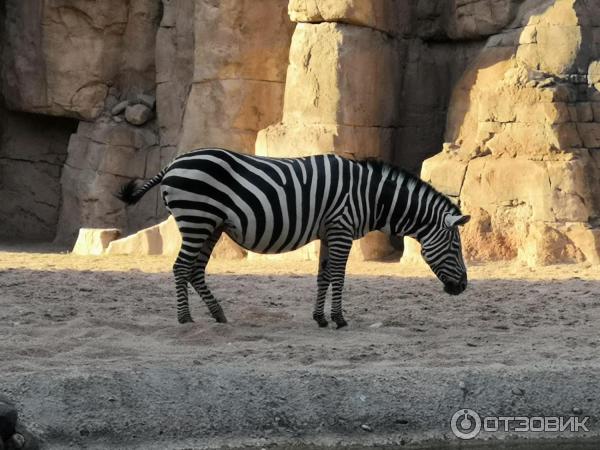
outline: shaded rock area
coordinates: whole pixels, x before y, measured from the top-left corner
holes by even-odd
[[[259,2],[248,0],[132,0],[107,2],[7,0],[0,8],[2,104],[12,118],[17,111],[80,121],[74,133],[74,122],[54,122],[58,135],[46,139],[56,143],[51,164],[41,157],[29,165],[30,155],[47,153],[40,141],[27,150],[14,142],[47,132],[32,120],[17,127],[2,120],[3,138],[0,151],[3,176],[0,187],[10,200],[0,207],[0,216],[10,218],[0,225],[0,237],[24,239],[52,239],[65,244],[74,244],[79,228],[119,228],[126,236],[166,219],[166,212],[155,190],[130,209],[111,196],[122,182],[135,178],[148,179],[178,154],[200,147],[221,147],[267,156],[300,156],[334,152],[350,158],[373,157],[390,161],[418,174],[425,159],[429,158],[422,175],[476,217],[464,234],[469,259],[523,259],[535,264],[578,261],[599,262],[600,193],[593,181],[598,176],[600,139],[600,70],[598,8],[593,2],[570,0],[267,0]],[[394,246],[380,237],[362,241],[359,250],[366,259],[392,254]],[[21,179],[36,180],[26,190]]]
[[[126,179],[151,177],[177,154],[202,146],[221,146],[252,153],[257,131],[280,118],[290,37],[293,27],[287,16],[287,0],[271,0],[260,3],[230,0],[216,3],[208,0],[188,1],[133,0],[92,3],[85,1],[24,1],[8,0],[0,9],[2,103],[10,110],[80,119],[78,127],[69,121],[60,144],[60,158],[54,163],[53,182],[46,183],[35,176],[43,167],[22,171],[18,177],[3,176],[1,188],[15,197],[14,204],[0,206],[0,214],[11,216],[18,209],[20,217],[0,225],[0,234],[8,239],[53,239],[68,244],[74,243],[79,228],[116,227],[128,233],[159,222],[166,214],[155,193],[135,208],[126,209],[112,195]],[[47,153],[40,143],[31,151],[3,143],[0,153],[4,171],[5,161],[27,160],[27,153]],[[41,133],[33,122],[14,133],[18,136]],[[52,213],[38,212],[37,203],[52,204]],[[35,180],[27,192],[21,185],[21,179]],[[4,137],[15,128],[4,122]],[[32,192],[35,202],[25,200]],[[35,192],[48,189],[42,196]]]
[[[62,195],[62,203],[60,211],[56,239],[61,242],[71,242],[80,227],[105,228],[130,228],[134,229],[155,224],[157,216],[166,217],[166,212],[159,202],[158,190],[154,190],[139,204],[132,208],[125,209],[120,201],[113,195],[129,177],[146,178],[154,176],[160,169],[163,162],[157,135],[152,128],[132,126],[126,123],[116,123],[106,116],[94,122],[80,122],[76,133],[72,134],[68,146],[68,154],[61,177]]]
[[[67,143],[70,135],[76,128],[76,122],[72,120],[10,111],[0,107],[0,199],[0,239],[22,239],[44,241],[51,241],[56,234],[59,210],[61,203],[61,176],[67,156]]]

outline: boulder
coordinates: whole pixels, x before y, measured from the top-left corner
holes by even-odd
[[[130,123],[134,125],[142,125],[152,118],[152,111],[149,107],[144,104],[139,104],[131,105],[126,107],[125,114],[125,119]]]
[[[111,114],[114,115],[118,115],[124,112],[129,105],[129,101],[125,100],[118,103],[111,109]]]
[[[322,22],[340,22],[372,28],[393,35],[399,35],[408,34],[411,29],[411,6],[409,2],[405,2],[393,0],[339,0],[335,1],[327,0],[291,0],[288,8],[290,19],[296,22],[307,22],[311,23]]]
[[[531,266],[541,266],[550,264],[583,262],[586,259],[584,254],[568,236],[560,230],[554,227],[541,223],[533,223],[528,226],[526,238],[519,250],[518,257],[519,261]]]
[[[101,255],[107,248],[110,243],[121,236],[121,231],[117,229],[103,229],[83,228],[79,230],[78,237],[74,247],[72,253],[80,255]]]
[[[177,255],[181,244],[181,236],[174,219],[171,215],[166,221],[148,228],[142,230],[132,235],[111,242],[106,250],[106,254],[113,255]]]

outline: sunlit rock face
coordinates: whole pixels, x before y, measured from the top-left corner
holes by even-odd
[[[463,233],[466,256],[473,260],[518,259],[534,264],[573,261],[599,262],[600,188],[596,180],[600,170],[600,4],[578,0],[250,0],[135,0],[92,2],[82,0],[6,1],[0,9],[2,28],[0,80],[6,120],[0,121],[4,131],[11,127],[16,138],[0,141],[3,174],[1,189],[27,201],[0,204],[0,217],[9,218],[22,209],[21,219],[1,222],[0,235],[50,239],[72,244],[80,228],[119,228],[125,235],[156,224],[168,216],[156,191],[149,194],[137,205],[126,210],[112,195],[124,181],[134,177],[148,179],[176,155],[201,147],[213,146],[272,156],[301,156],[333,152],[349,158],[378,157],[421,175],[457,201],[474,218]],[[395,251],[384,236],[374,234],[357,245],[353,256],[365,259],[387,258]],[[15,111],[57,117],[39,128],[28,115],[16,120]],[[245,256],[228,241],[221,255]],[[30,190],[17,180],[21,174],[34,180]],[[317,256],[313,248],[292,257],[303,259]],[[27,135],[32,136],[25,149],[13,144]],[[50,151],[41,144],[45,136],[53,143]],[[127,240],[126,250],[142,239]],[[154,252],[160,246],[143,244]]]
[[[515,20],[501,32],[489,38],[485,46],[463,75],[454,90],[447,119],[445,151],[424,162],[423,176],[443,191],[455,197],[465,211],[472,213],[474,218],[466,228],[463,239],[467,255],[478,260],[517,258],[532,265],[584,261],[598,263],[600,252],[600,113],[600,96],[597,73],[600,36],[600,6],[593,2],[560,0],[542,2],[524,1]]]

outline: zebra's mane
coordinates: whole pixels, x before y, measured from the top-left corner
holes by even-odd
[[[434,196],[442,198],[445,206],[455,214],[462,214],[459,207],[454,203],[444,194],[440,192],[431,185],[412,173],[406,170],[375,158],[367,158],[363,160],[357,160],[357,162],[365,166],[381,171],[382,175],[387,173],[390,179],[394,180],[401,176],[405,179],[407,179],[407,183],[414,183],[416,190],[424,188],[426,193],[432,192]]]

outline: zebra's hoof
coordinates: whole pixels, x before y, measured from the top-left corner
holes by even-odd
[[[328,322],[325,318],[324,315],[313,314],[313,319],[318,323],[319,327],[323,328],[328,326]]]
[[[339,316],[332,317],[332,319],[336,324],[337,326],[337,329],[339,329],[347,326],[348,324],[344,318]]]
[[[194,321],[191,316],[187,316],[183,317],[178,317],[178,322],[181,324],[189,323],[193,323]]]
[[[328,326],[328,321],[324,318],[320,318],[322,319],[315,319],[318,324],[319,327],[324,328]]]
[[[214,318],[218,323],[227,323],[227,320],[224,314],[222,313],[215,315]]]

